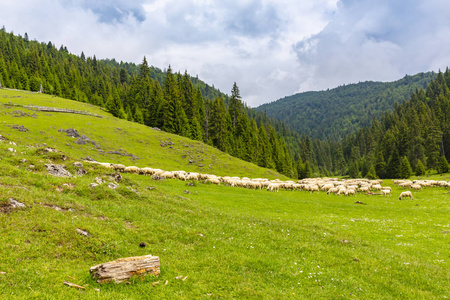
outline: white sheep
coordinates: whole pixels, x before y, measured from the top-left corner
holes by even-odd
[[[331,188],[327,191],[328,196],[329,195],[333,193],[334,194],[338,192],[339,190],[335,187]]]
[[[347,189],[345,192],[345,196],[354,195],[356,194],[355,190],[353,189]]]
[[[359,191],[364,192],[369,192],[370,191],[370,187],[368,186],[361,186],[359,189]]]
[[[346,189],[344,188],[340,188],[337,194],[337,195],[341,195],[346,193]]]
[[[135,166],[127,166],[129,167],[125,167],[124,172],[131,173],[139,174],[140,172],[140,168],[139,168]]]
[[[213,184],[220,185],[220,180],[217,178],[216,178],[210,177],[212,178],[208,178],[207,181],[208,182],[212,183]]]
[[[400,186],[398,187],[407,188],[411,187],[412,183],[410,182],[404,182],[398,185]]]
[[[112,164],[112,168],[116,171],[120,172],[124,172],[125,168],[126,168],[125,165],[121,164]]]
[[[417,190],[421,190],[422,188],[423,187],[419,184],[412,184],[411,187],[412,189]]]
[[[381,192],[384,196],[391,196],[391,190],[389,189],[382,189]]]
[[[279,190],[279,188],[280,184],[276,183],[271,183],[267,186],[267,190],[270,191],[274,192],[274,191],[278,192]]]
[[[413,195],[412,195],[411,191],[405,191],[401,193],[399,197],[399,201],[400,200],[405,197],[409,197],[409,198],[413,199]]]
[[[375,184],[370,187],[374,190],[382,190],[382,186],[379,184]]]

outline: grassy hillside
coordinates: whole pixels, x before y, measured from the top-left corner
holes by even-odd
[[[0,112],[2,116],[0,126],[0,134],[5,136],[21,144],[40,145],[45,144],[50,147],[54,147],[62,151],[71,157],[78,159],[89,157],[100,162],[111,162],[144,167],[160,168],[170,171],[181,170],[193,172],[200,172],[221,175],[276,178],[287,178],[275,172],[235,158],[214,148],[197,141],[193,141],[180,136],[171,134],[113,117],[96,106],[42,94],[4,89],[0,89]],[[102,118],[88,115],[54,112],[41,112],[24,107],[29,105],[46,107],[61,108],[89,112]],[[60,130],[75,129],[80,135],[84,135],[95,143],[79,144],[74,143],[79,138],[72,138]],[[21,131],[13,127],[23,126],[29,131]]]
[[[300,93],[257,107],[257,111],[265,111],[269,117],[283,122],[300,133],[305,133],[313,138],[325,139],[329,137],[334,138],[339,138],[347,134],[352,133],[364,126],[369,126],[374,117],[379,117],[385,112],[393,109],[395,102],[401,103],[406,99],[417,89],[425,88],[432,79],[436,77],[436,73],[428,72],[406,77],[394,82],[364,82],[342,86],[331,90]]]
[[[100,160],[170,169],[201,170],[183,158],[185,149],[201,149],[201,144],[189,144],[187,140],[112,118],[95,107],[40,95],[0,90],[0,134],[9,140],[0,139],[0,299],[143,299],[303,299],[443,299],[450,296],[449,212],[450,208],[448,190],[441,188],[429,188],[414,193],[414,200],[398,200],[396,196],[402,191],[388,179],[383,185],[392,186],[393,197],[358,195],[354,197],[335,196],[299,191],[282,191],[278,193],[197,183],[192,186],[177,180],[154,181],[148,176],[125,174],[117,189],[109,189],[105,183],[93,189],[88,186],[98,177],[111,182],[111,171],[83,161],[87,174],[83,176],[63,178],[49,175],[45,167],[47,163],[63,164],[73,175],[77,168],[72,164],[87,156]],[[89,267],[119,258],[147,254],[158,255],[161,261],[160,277],[137,278],[128,284],[97,284],[89,275]],[[265,170],[232,159],[203,145],[205,158],[215,154],[217,159],[210,158],[204,169],[220,175],[249,174],[254,177],[267,174]],[[85,110],[101,115],[103,119],[90,116],[29,111],[24,108],[5,106],[9,101],[16,104],[29,104]],[[99,144],[102,151],[121,150],[139,157],[134,160],[127,156],[99,153],[93,144],[78,145],[58,128],[74,128]],[[25,204],[25,208],[12,210],[6,205],[11,197]],[[64,280],[87,287],[83,292],[63,285]],[[159,143],[169,141],[168,136],[176,145],[161,147]],[[45,152],[45,143],[60,152]],[[88,231],[90,236],[81,236],[76,229]],[[14,129],[22,125],[30,130],[25,132]],[[435,178],[450,180],[449,174]],[[187,277],[185,281],[174,279],[180,275]],[[140,242],[147,243],[145,248],[139,247]]]

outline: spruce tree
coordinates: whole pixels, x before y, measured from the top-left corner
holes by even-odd
[[[387,172],[386,177],[389,178],[402,178],[401,166],[401,162],[399,154],[397,149],[395,148],[394,148],[386,168]]]
[[[386,170],[386,164],[382,151],[379,151],[377,155],[376,163],[375,168],[376,173],[379,178],[385,178]]]
[[[438,171],[438,173],[442,173],[440,174],[447,173],[449,170],[449,166],[448,162],[445,157],[446,156],[441,156],[439,160]]]
[[[410,164],[409,161],[406,156],[404,156],[401,161],[401,165],[400,168],[401,176],[399,177],[407,179],[408,178],[412,175],[412,169]]]
[[[300,156],[297,163],[297,169],[298,179],[304,179],[305,177],[304,178],[305,170],[305,166]]]
[[[224,102],[222,98],[215,98],[212,108],[210,122],[210,138],[214,146],[220,150],[226,152],[230,149],[229,138],[229,127],[227,117],[227,113]]]
[[[352,178],[359,178],[361,177],[360,174],[358,166],[359,165],[355,162],[353,162],[350,164],[349,171],[348,175]]]
[[[270,150],[271,148],[270,142],[263,124],[260,124],[258,135],[259,139],[258,143],[259,147],[259,154],[258,165],[262,167],[270,168],[274,168],[275,166],[272,159]]]
[[[179,87],[172,72],[170,65],[167,71],[163,89],[164,97],[163,105],[160,107],[163,111],[163,122],[162,129],[167,132],[183,135],[187,135],[190,130],[188,120],[181,103]]]
[[[234,82],[231,93],[229,108],[229,114],[230,114],[234,130],[236,129],[238,118],[240,113],[241,115],[242,111],[242,105],[240,93],[238,88],[236,82]]]
[[[426,171],[424,166],[421,160],[419,159],[417,162],[417,164],[415,170],[415,175],[417,176],[421,176],[425,175]]]
[[[374,167],[375,166],[371,165],[368,172],[365,176],[367,178],[373,180],[371,179],[376,179],[378,178]]]
[[[305,162],[304,169],[303,178],[311,178],[312,176],[312,172],[310,162],[308,160]]]

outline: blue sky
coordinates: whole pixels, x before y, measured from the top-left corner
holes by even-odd
[[[389,81],[400,79],[406,74],[445,69],[450,63],[450,2],[434,0],[292,0],[234,0],[226,1],[204,0],[100,0],[24,0],[18,1],[0,0],[0,26],[4,25],[8,31],[23,35],[26,31],[30,38],[43,42],[52,41],[58,47],[62,44],[68,47],[69,51],[79,55],[83,50],[86,55],[140,63],[145,55],[150,64],[163,69],[170,64],[174,70],[195,75],[224,92],[229,93],[234,81],[238,84],[244,101],[253,107],[298,92],[331,88],[344,84],[368,80]]]

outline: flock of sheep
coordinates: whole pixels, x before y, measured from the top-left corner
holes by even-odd
[[[345,195],[345,196],[354,195],[358,192],[369,194],[375,194],[387,196],[391,196],[392,189],[388,186],[382,186],[383,180],[377,180],[359,179],[339,180],[336,178],[310,178],[297,181],[282,181],[278,179],[272,180],[261,178],[234,177],[226,176],[222,177],[210,174],[206,174],[181,171],[167,171],[147,167],[141,168],[134,166],[125,166],[121,164],[93,162],[107,168],[112,169],[118,172],[131,173],[152,176],[153,179],[177,179],[185,181],[190,180],[207,182],[218,185],[223,184],[233,187],[238,187],[254,189],[265,189],[272,192],[277,192],[281,189],[290,190],[302,190],[312,192],[310,193],[323,191],[328,194]],[[393,182],[404,188],[409,188],[417,190],[423,187],[433,186],[450,187],[450,182],[445,181],[423,180],[418,181],[400,180],[394,180]],[[412,191],[405,191],[400,194],[399,199],[407,197],[413,199]]]

